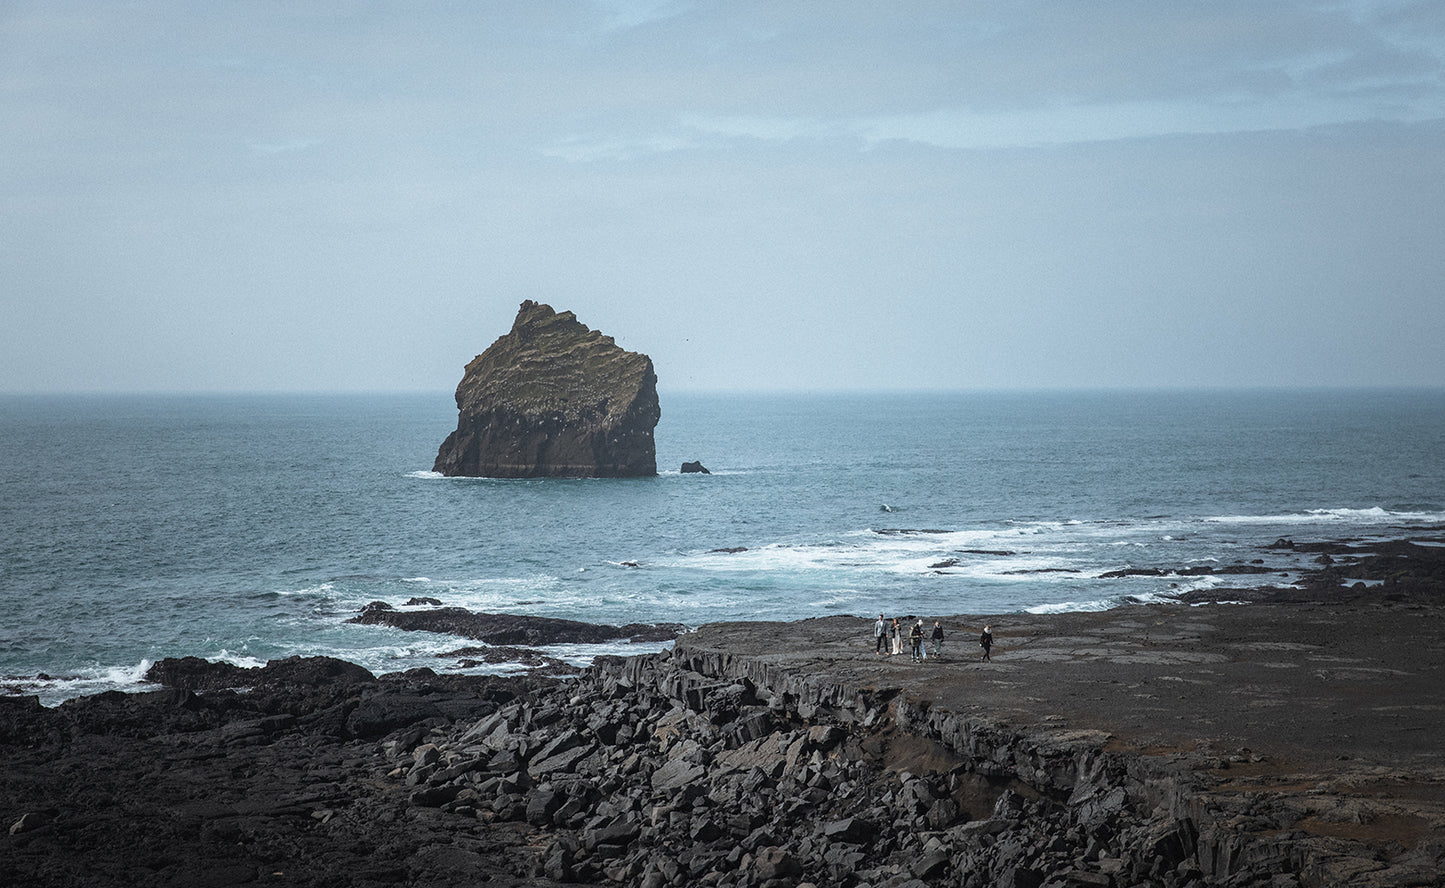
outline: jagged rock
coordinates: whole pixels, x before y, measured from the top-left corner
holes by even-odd
[[[785,849],[780,847],[768,847],[760,850],[755,860],[755,870],[758,878],[763,881],[790,877],[800,875],[803,868],[796,858]]]
[[[947,871],[950,865],[950,859],[948,854],[941,850],[927,854],[913,863],[912,868],[913,874],[918,878],[924,880],[935,879]]]
[[[857,845],[869,843],[878,833],[877,826],[861,818],[855,817],[849,817],[824,824],[823,835],[831,841]]]
[[[653,365],[646,355],[621,349],[612,339],[579,323],[572,312],[556,313],[550,306],[529,301],[523,302],[511,330],[469,363],[456,391],[458,426],[441,445],[433,470],[448,476],[522,477],[634,477],[656,475],[654,429],[660,416]]]
[[[680,471],[685,474],[690,473],[711,474],[709,470],[698,461],[691,461],[682,463]]]
[[[705,772],[704,768],[681,758],[670,760],[652,775],[652,785],[655,790],[661,792],[675,791],[701,777]]]
[[[567,800],[563,794],[552,790],[538,788],[527,795],[525,820],[535,825],[546,825],[552,822],[553,815],[558,811]]]

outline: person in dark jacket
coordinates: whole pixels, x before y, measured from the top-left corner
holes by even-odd
[[[923,644],[924,635],[923,630],[922,620],[919,618],[910,630],[911,652],[911,658],[913,662],[920,662],[924,659]]]
[[[940,621],[935,621],[931,634],[932,646],[932,654],[934,658],[939,658],[941,654],[941,647],[944,636]]]
[[[986,625],[983,630],[980,637],[979,643],[982,649],[981,661],[991,661],[991,649],[993,642],[993,637],[990,626]]]

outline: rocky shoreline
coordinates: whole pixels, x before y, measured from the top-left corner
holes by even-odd
[[[1445,665],[1445,608],[1437,547],[1351,552],[1347,541],[1315,579],[1271,604],[1127,607],[1095,614],[949,616],[945,657],[920,664],[874,654],[870,621],[859,617],[703,626],[663,654],[601,659],[579,676],[444,677],[426,670],[380,677],[335,659],[290,659],[250,672],[197,660],[163,660],[152,672],[162,691],[102,694],[46,709],[33,698],[0,697],[0,884],[47,886],[189,885],[420,886],[588,884],[762,886],[1269,886],[1445,884],[1445,764],[1437,749]],[[987,619],[998,637],[994,663],[977,663],[971,633]]]

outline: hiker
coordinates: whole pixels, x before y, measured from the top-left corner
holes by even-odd
[[[935,659],[941,657],[941,647],[944,635],[941,622],[936,620],[931,635],[932,645],[933,649],[932,654]]]
[[[924,636],[922,619],[920,617],[910,630],[911,652],[911,658],[912,662],[921,662],[923,659],[923,640]]]
[[[979,643],[982,649],[981,661],[991,661],[991,649],[993,642],[993,637],[990,626],[986,625],[983,630],[980,637]]]

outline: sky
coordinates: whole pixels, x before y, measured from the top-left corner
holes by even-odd
[[[522,299],[543,301],[653,359],[661,391],[736,390],[1445,386],[1445,4],[1428,1],[807,2],[672,0],[330,3],[0,0],[0,392],[448,391],[468,361],[509,329]]]

